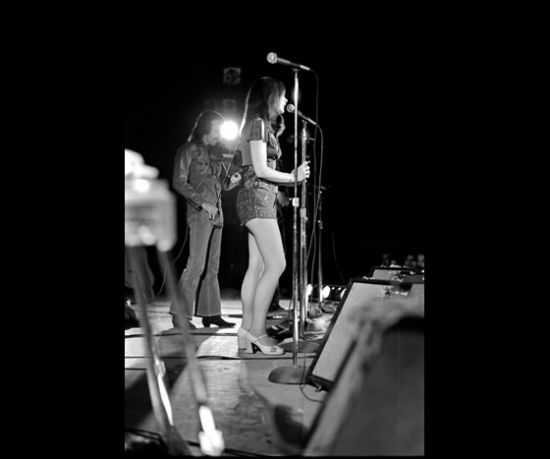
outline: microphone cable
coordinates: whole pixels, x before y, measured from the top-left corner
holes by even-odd
[[[167,451],[167,445],[163,435],[157,432],[135,428],[125,428],[125,432],[145,439],[157,446],[159,451]],[[264,455],[247,451],[229,448],[224,448],[224,453],[241,457],[273,457],[270,455]],[[200,442],[183,439],[186,444],[193,446],[200,448]],[[130,450],[129,445],[126,445],[126,449]],[[125,453],[129,455],[129,452]]]
[[[306,258],[309,259],[313,243],[317,243],[317,239],[315,229],[317,215],[320,203],[323,164],[324,152],[324,138],[322,129],[318,123],[319,113],[319,78],[316,72],[314,72],[316,79],[316,100],[315,121],[316,123],[315,128],[319,131],[321,138],[319,161],[319,166],[317,172],[317,161],[314,162],[314,184],[313,201],[314,213],[312,221],[312,235],[308,249]],[[314,136],[313,154],[315,155],[317,151],[317,135]],[[314,266],[312,265],[312,271]]]
[[[186,244],[188,239],[189,232],[187,222],[185,225],[185,233],[184,240],[182,244],[178,254],[176,256],[173,261],[174,263],[175,264],[181,255]],[[158,291],[155,296],[159,296],[163,289],[165,285],[166,281],[167,269],[165,269],[164,272],[163,278],[163,282]]]

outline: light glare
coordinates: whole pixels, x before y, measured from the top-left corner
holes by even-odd
[[[229,140],[233,140],[237,137],[238,133],[238,127],[236,123],[232,121],[226,121],[222,124],[221,129],[221,134],[224,139]]]
[[[148,180],[142,179],[136,179],[134,182],[134,186],[136,190],[136,191],[144,193],[149,191],[151,187],[150,183]]]

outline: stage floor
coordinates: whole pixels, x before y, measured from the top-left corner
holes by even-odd
[[[237,323],[232,329],[204,328],[199,317],[192,320],[198,329],[191,331],[197,346],[197,356],[206,378],[216,427],[222,432],[226,449],[261,455],[286,455],[290,452],[284,448],[285,443],[277,429],[288,424],[279,422],[275,427],[273,409],[278,405],[278,413],[284,412],[293,427],[283,428],[283,435],[305,435],[322,403],[326,394],[309,385],[282,384],[270,382],[267,377],[274,368],[293,367],[292,352],[274,357],[238,352],[236,334],[241,322],[241,304],[236,292],[224,291],[222,295],[222,314],[225,320]],[[172,327],[168,301],[159,300],[149,306],[149,317],[162,359],[166,367],[170,399],[173,411],[174,423],[181,437],[187,441],[193,455],[202,455],[198,447],[199,424],[197,410],[186,369],[181,339]],[[155,432],[159,432],[151,410],[145,370],[145,352],[141,327],[125,330],[125,428],[130,429],[139,429]],[[321,340],[331,315],[326,313],[316,321],[315,332],[307,332],[308,339]],[[299,353],[297,366],[308,368],[315,354]],[[279,323],[288,315],[283,314],[268,320],[267,327]],[[286,310],[289,306],[289,300],[281,300],[280,304]],[[303,432],[295,432],[297,424],[303,427]],[[236,455],[226,451],[223,456]]]

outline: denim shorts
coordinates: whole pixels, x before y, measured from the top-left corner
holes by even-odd
[[[236,201],[237,213],[242,225],[255,218],[273,219],[277,219],[277,210],[276,205],[277,187],[270,186],[275,190],[255,186],[256,187],[246,188],[244,187],[239,190]]]

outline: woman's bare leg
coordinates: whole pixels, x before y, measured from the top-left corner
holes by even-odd
[[[251,232],[262,260],[264,268],[257,280],[252,303],[252,322],[248,330],[253,336],[259,336],[265,334],[265,325],[268,308],[271,302],[280,277],[286,266],[286,262],[279,227],[275,219],[262,219],[256,218],[247,222],[246,226]],[[243,313],[243,323],[244,321],[244,311]]]
[[[243,306],[243,311],[242,328],[249,331],[252,324],[253,312],[253,306],[254,296],[259,278],[260,278],[263,271],[263,262],[258,248],[253,235],[249,231],[248,236],[248,242],[249,260],[248,267],[243,280],[241,288],[241,298]]]

